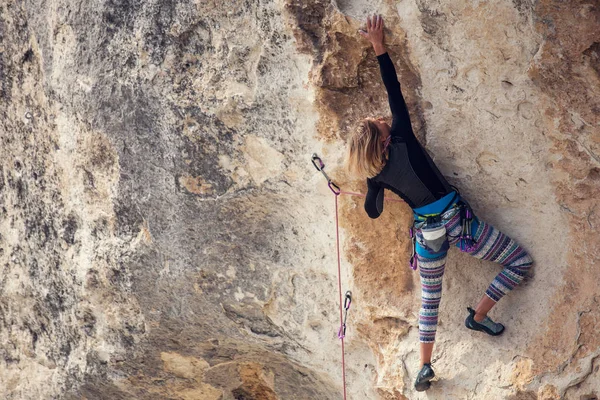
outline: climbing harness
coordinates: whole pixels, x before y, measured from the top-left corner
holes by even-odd
[[[414,214],[417,215],[418,219],[422,221],[426,221],[428,223],[435,223],[441,221],[441,216],[453,206],[457,205],[456,199],[459,197],[459,193],[457,189],[453,187],[455,193],[454,195],[444,208],[443,210],[438,213],[434,214],[428,214],[424,215],[417,212],[413,210]]]
[[[324,170],[325,165],[319,156],[315,152],[310,159],[317,171],[321,172],[327,181],[327,185],[334,195],[335,201],[335,216],[336,238],[337,261],[338,267],[338,281],[340,312],[340,327],[338,331],[338,337],[341,341],[342,355],[342,371],[344,394],[344,400],[346,400],[346,385],[345,362],[344,340],[347,326],[346,323],[347,316],[352,300],[352,295],[350,291],[346,291],[343,303],[342,300],[341,275],[341,260],[340,251],[339,228],[338,196],[342,194],[352,196],[365,197],[366,195],[359,193],[342,191],[339,186],[334,183]],[[402,200],[384,198],[384,200],[395,202],[401,202]]]
[[[456,200],[458,196],[458,191],[455,191],[455,194],[442,210],[436,214],[432,214],[424,215],[414,211],[418,218],[425,219],[425,223],[421,226],[420,230],[423,237],[423,240],[428,248],[435,252],[439,252],[446,241],[446,233],[445,222],[442,216],[443,214],[456,204]],[[411,267],[412,269],[412,262]]]
[[[453,187],[456,193],[451,200],[441,212],[434,214],[423,215],[415,212],[416,217],[412,227],[409,232],[412,244],[412,254],[410,260],[410,265],[413,270],[417,269],[416,245],[417,239],[417,231],[420,231],[423,238],[424,245],[434,252],[440,251],[445,243],[447,236],[453,239],[458,238],[459,246],[462,251],[472,251],[477,243],[472,233],[471,228],[474,215],[471,207],[465,200],[460,199],[460,195],[457,189]],[[460,213],[461,227],[460,233],[456,236],[447,235],[445,224],[458,213]],[[457,197],[460,200],[456,201]]]

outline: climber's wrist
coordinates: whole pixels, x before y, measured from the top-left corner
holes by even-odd
[[[376,55],[377,56],[381,55],[387,52],[387,51],[383,42],[379,43],[374,43],[372,44]]]

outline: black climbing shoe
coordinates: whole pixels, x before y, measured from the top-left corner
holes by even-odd
[[[415,389],[418,391],[424,391],[430,388],[431,384],[430,380],[434,378],[435,374],[432,368],[430,363],[425,363],[420,371],[417,376],[415,383]]]
[[[503,332],[505,328],[502,324],[493,322],[490,318],[486,316],[483,321],[479,322],[474,320],[475,312],[471,307],[467,307],[469,314],[465,321],[465,326],[469,329],[486,332],[490,335],[494,336],[498,336]]]

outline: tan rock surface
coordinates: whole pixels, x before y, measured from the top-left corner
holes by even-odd
[[[354,293],[345,345],[348,399],[590,399],[600,395],[599,355],[600,209],[600,7],[596,1],[540,1],[337,0],[209,1],[119,0],[7,0],[0,4],[0,264],[0,397],[4,399],[342,399],[333,196],[309,162],[312,152],[321,154],[333,179],[347,191],[365,192],[364,182],[350,179],[343,170],[344,145],[356,122],[365,116],[390,115],[374,53],[356,32],[369,12],[385,15],[388,49],[397,69],[416,133],[447,177],[468,198],[479,215],[522,243],[537,261],[531,278],[498,304],[491,316],[508,326],[505,335],[494,339],[464,329],[465,306],[475,304],[500,267],[452,251],[448,259],[434,361],[438,381],[424,395],[411,389],[418,365],[419,277],[408,268],[410,208],[400,202],[387,202],[383,216],[374,221],[365,216],[361,197],[340,196],[343,289]]]

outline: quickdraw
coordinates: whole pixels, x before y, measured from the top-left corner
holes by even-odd
[[[340,189],[331,179],[324,170],[325,166],[325,165],[318,155],[314,153],[311,158],[312,163],[318,171],[322,173],[326,180],[327,180],[328,186],[333,193],[337,196],[341,194],[341,190]]]
[[[343,306],[345,311],[343,321],[338,332],[338,338],[341,339],[345,337],[346,329],[346,322],[348,311],[349,311],[352,300],[352,296],[351,291],[346,291],[345,296],[344,302],[344,306]]]
[[[411,256],[409,262],[410,268],[414,271],[416,271],[417,267],[416,246],[416,234],[414,230],[414,226],[409,229],[409,231],[411,242]]]
[[[471,228],[473,217],[472,210],[469,205],[463,202],[461,205],[461,215],[462,229],[459,238],[461,250],[469,252],[474,250],[474,248],[477,243],[472,234]]]

